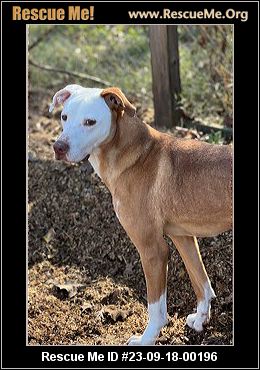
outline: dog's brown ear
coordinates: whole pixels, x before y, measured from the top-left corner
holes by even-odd
[[[105,88],[101,93],[101,95],[104,99],[111,110],[114,110],[119,113],[124,111],[127,114],[132,117],[136,114],[136,109],[129,101],[120,89],[116,87]]]
[[[49,108],[49,112],[52,112],[54,108],[60,104],[64,104],[67,99],[77,90],[81,89],[83,88],[79,85],[73,84],[69,85],[55,93],[54,97],[53,95],[53,99],[52,103]]]

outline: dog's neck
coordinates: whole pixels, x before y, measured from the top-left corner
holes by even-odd
[[[127,169],[131,168],[141,161],[145,159],[154,143],[154,139],[159,132],[144,123],[136,116],[130,118],[126,113],[121,117],[112,116],[112,123],[111,132],[107,140],[97,148],[94,150],[89,159],[90,162],[99,176],[107,186],[112,193],[117,181],[117,180],[123,173],[127,174]]]

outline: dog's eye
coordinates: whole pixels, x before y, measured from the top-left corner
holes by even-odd
[[[85,119],[83,123],[84,126],[94,126],[92,125],[96,124],[96,120],[92,119]]]
[[[62,115],[62,120],[65,121],[67,120],[67,115],[65,114]]]

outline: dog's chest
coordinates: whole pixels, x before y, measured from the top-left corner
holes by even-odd
[[[98,156],[98,153],[94,151],[93,152],[90,156],[89,159],[89,161],[92,166],[94,170],[101,179],[100,170],[100,164]]]

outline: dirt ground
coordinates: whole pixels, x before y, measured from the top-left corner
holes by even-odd
[[[147,319],[145,282],[138,253],[118,221],[113,211],[110,193],[87,163],[71,164],[54,160],[52,145],[60,130],[59,123],[59,112],[52,116],[48,115],[48,105],[50,97],[38,91],[30,93],[29,102],[28,210],[29,235],[28,258],[28,275],[29,279],[28,296],[28,344],[33,345],[55,344],[116,345],[123,345],[132,334],[139,334],[144,330]],[[157,341],[159,345],[221,344],[226,345],[232,344],[233,337],[232,330],[233,323],[232,308],[232,232],[227,232],[217,237],[199,239],[203,259],[217,297],[212,303],[212,318],[203,333],[196,333],[185,325],[186,316],[193,311],[196,305],[196,300],[184,266],[174,246],[170,243],[170,250],[168,284],[168,309],[169,323],[163,330]],[[138,110],[146,121],[151,120],[150,111]],[[187,131],[184,136],[197,137],[197,132]]]

